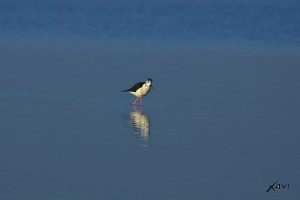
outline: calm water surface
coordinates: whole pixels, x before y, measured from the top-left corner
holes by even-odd
[[[300,28],[299,24],[300,18],[300,4],[298,0],[254,0],[250,1],[246,0],[157,0],[150,1],[144,0],[91,0],[87,1],[79,0],[25,0],[1,0],[0,5],[0,38],[14,39],[18,38],[69,39],[73,38],[80,39],[128,39],[171,41],[205,41],[216,42],[231,41],[235,42],[239,41],[256,42],[269,44],[300,45]]]
[[[0,174],[0,199],[92,199],[269,199],[298,199],[300,194],[298,189],[299,177],[299,101],[299,53],[287,50],[257,50],[238,48],[214,48],[206,49],[187,47],[143,46],[92,44],[65,45],[25,44],[12,45],[3,44],[0,50],[1,55],[0,114],[1,124],[0,155],[1,159]],[[133,95],[120,93],[137,81],[143,81],[149,77],[153,79],[154,89],[144,100],[144,106],[132,107]],[[267,192],[268,187],[276,181],[283,184],[289,184],[290,188]]]
[[[300,5],[298,0],[239,1],[203,0],[114,0],[71,0],[2,0],[0,7],[0,200],[97,200],[101,199],[144,200],[163,199],[182,200],[217,199],[223,200],[284,199],[298,200],[300,196],[299,188],[300,180],[299,139],[300,123],[300,74],[299,65]],[[144,100],[144,106],[131,106],[134,96],[119,92],[146,78],[153,78],[154,89]],[[275,181],[282,187],[266,192]]]

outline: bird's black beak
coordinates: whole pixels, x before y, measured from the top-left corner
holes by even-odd
[[[151,89],[155,89],[154,88],[151,83]]]

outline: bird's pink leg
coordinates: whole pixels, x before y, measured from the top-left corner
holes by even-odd
[[[133,104],[133,107],[134,111],[137,111],[136,105]]]
[[[140,105],[143,105],[142,98],[141,96],[140,99]]]
[[[139,97],[137,97],[133,103],[133,105],[135,105]]]

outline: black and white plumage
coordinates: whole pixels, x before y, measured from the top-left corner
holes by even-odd
[[[133,103],[134,106],[139,98],[140,100],[140,105],[142,105],[142,97],[146,96],[151,90],[152,88],[152,78],[151,80],[150,78],[145,81],[147,82],[139,82],[132,86],[130,89],[122,91],[123,92],[128,92],[132,94],[137,97]]]

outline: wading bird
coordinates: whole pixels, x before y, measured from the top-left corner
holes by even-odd
[[[133,103],[134,106],[139,98],[140,100],[140,105],[143,105],[142,98],[143,97],[147,95],[151,90],[153,88],[152,85],[152,78],[151,80],[150,78],[145,81],[147,82],[139,82],[133,85],[130,89],[122,91],[123,92],[128,92],[136,96],[136,98]]]

